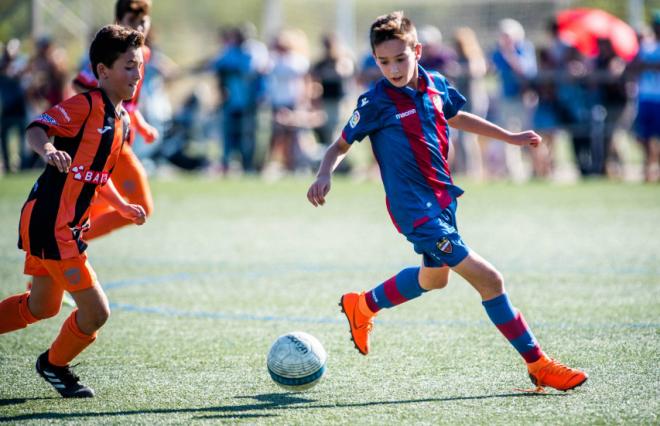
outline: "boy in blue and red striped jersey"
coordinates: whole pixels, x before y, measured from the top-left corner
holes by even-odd
[[[537,147],[542,138],[533,131],[512,133],[474,115],[460,111],[466,100],[441,74],[427,71],[418,64],[422,52],[413,23],[399,11],[379,17],[371,26],[370,39],[373,53],[384,78],[358,99],[357,107],[340,137],[326,152],[315,181],[309,189],[307,197],[314,206],[323,205],[331,184],[331,173],[346,155],[353,142],[369,135],[385,188],[387,208],[396,228],[413,244],[415,251],[423,256],[422,266],[405,269],[370,291],[343,294],[340,305],[349,322],[352,338],[358,350],[365,355],[369,352],[369,334],[373,326],[373,317],[383,308],[390,308],[420,296],[427,291],[445,287],[452,269],[469,282],[479,293],[488,316],[524,359],[530,376],[539,391],[546,385],[563,391],[574,388],[587,381],[587,375],[581,371],[569,368],[545,355],[521,314],[512,305],[504,288],[502,276],[493,266],[468,247],[459,234],[456,222],[456,200],[463,192],[452,180],[447,161],[449,138],[449,126],[506,142],[514,145]]]

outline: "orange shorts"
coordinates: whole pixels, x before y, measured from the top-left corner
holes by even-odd
[[[49,276],[57,286],[70,293],[87,289],[92,287],[97,284],[97,277],[95,272],[87,260],[87,255],[84,253],[74,258],[59,260],[43,259],[33,255],[26,253],[24,272],[26,275],[37,276]]]

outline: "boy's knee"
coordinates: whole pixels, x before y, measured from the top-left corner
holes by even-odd
[[[489,272],[487,282],[490,289],[495,291],[502,292],[504,287],[504,282],[502,274],[498,270],[493,269]]]
[[[110,316],[110,308],[107,306],[96,310],[92,313],[87,313],[87,315],[79,315],[78,319],[81,330],[86,333],[90,334],[98,330],[106,323]]]
[[[99,310],[96,314],[93,319],[94,326],[98,329],[99,329],[106,323],[110,316],[111,312],[109,306],[105,306],[104,309]]]

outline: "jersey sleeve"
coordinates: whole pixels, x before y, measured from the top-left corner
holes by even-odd
[[[85,94],[78,94],[52,107],[32,121],[28,126],[28,128],[36,126],[44,129],[49,137],[51,136],[72,137],[78,133],[90,112],[91,105]]]
[[[455,116],[467,102],[465,97],[455,88],[450,84],[444,76],[438,76],[441,83],[441,94],[443,102],[443,112],[446,119],[449,119]]]
[[[376,100],[371,97],[369,91],[358,98],[357,106],[348,122],[345,126],[342,132],[342,137],[347,143],[352,144],[355,140],[360,141],[370,134],[380,129],[381,125],[377,107]]]

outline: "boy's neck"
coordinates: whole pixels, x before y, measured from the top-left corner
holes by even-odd
[[[407,85],[409,87],[415,90],[419,90],[419,69],[417,65],[416,64],[414,71],[414,73],[411,79]]]
[[[119,115],[121,111],[123,101],[120,97],[116,97],[114,96],[106,89],[101,85],[100,84],[99,89],[101,89],[108,99],[112,104],[116,115]]]

